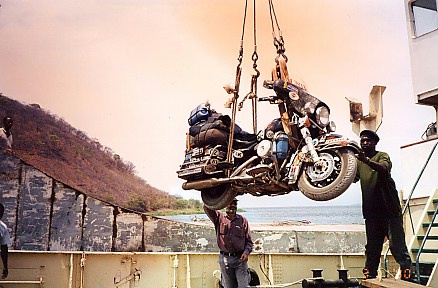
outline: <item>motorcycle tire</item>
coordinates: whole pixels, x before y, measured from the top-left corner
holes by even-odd
[[[320,181],[316,181],[312,182],[307,174],[308,173],[307,168],[302,174],[298,182],[298,189],[307,197],[316,201],[325,201],[333,199],[339,196],[348,189],[355,179],[357,167],[357,161],[354,153],[351,149],[343,148],[336,151],[335,150],[325,151],[324,152],[329,154],[333,157],[335,169],[326,177]]]
[[[214,210],[219,210],[224,208],[236,197],[237,193],[234,189],[231,188],[229,184],[223,184],[221,185],[201,190],[201,197],[204,204],[207,208]]]

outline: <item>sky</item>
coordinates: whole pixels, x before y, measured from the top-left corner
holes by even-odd
[[[38,103],[41,107],[60,117],[135,165],[138,175],[154,187],[185,198],[201,199],[199,191],[185,191],[180,187],[184,181],[178,178],[176,172],[184,159],[185,135],[189,128],[187,121],[190,111],[199,104],[208,100],[218,112],[231,115],[231,111],[223,107],[228,97],[222,86],[234,82],[243,21],[244,1],[230,0],[90,0],[86,1],[48,0],[0,0],[0,93],[26,104]],[[428,124],[435,121],[435,112],[433,108],[415,104],[412,88],[406,20],[403,1],[395,0],[350,1],[346,0],[276,0],[274,4],[278,22],[284,38],[290,76],[306,85],[309,92],[329,105],[331,109],[331,119],[336,122],[337,132],[358,141],[350,126],[347,96],[362,101],[367,112],[368,97],[373,85],[387,86],[383,98],[383,123],[378,132],[382,139],[376,148],[390,154],[394,167],[392,173],[399,189],[403,187],[400,153],[400,146],[419,141]],[[258,0],[256,4],[256,38],[260,74],[258,90],[259,98],[273,94],[262,87],[263,80],[269,79],[276,53],[273,43],[268,1]],[[360,204],[361,200],[359,185],[354,183],[343,195],[331,201],[313,202],[297,192],[275,197],[242,196],[241,207]],[[244,41],[244,55],[240,94],[242,99],[248,92],[252,71],[251,56],[254,50],[253,19],[253,1],[249,1]],[[276,106],[263,102],[258,105],[258,129],[262,128],[279,115]],[[237,116],[237,123],[245,130],[252,131],[251,102],[245,102],[244,108]]]

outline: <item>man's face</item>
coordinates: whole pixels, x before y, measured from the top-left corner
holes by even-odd
[[[4,128],[8,130],[9,129],[11,128],[13,124],[13,120],[9,117],[8,117],[6,118],[5,118],[3,122],[4,126]]]
[[[235,214],[237,210],[237,203],[238,202],[234,201],[230,203],[226,208],[225,212],[228,214]]]
[[[377,144],[375,139],[371,137],[367,136],[369,135],[365,135],[361,137],[360,142],[361,148],[366,152],[370,152],[375,150],[375,148],[376,144]]]

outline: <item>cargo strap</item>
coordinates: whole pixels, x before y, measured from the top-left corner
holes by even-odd
[[[254,50],[252,56],[254,73],[251,79],[250,91],[243,99],[238,105],[238,110],[240,111],[242,109],[244,101],[247,99],[252,99],[252,106],[253,128],[253,132],[255,135],[258,131],[257,130],[257,80],[260,75],[260,71],[257,68],[257,64],[258,56],[257,52],[256,23],[256,11],[255,0],[254,1],[254,14],[253,12],[254,20],[253,18],[254,28],[253,32],[254,40]]]
[[[227,163],[232,163],[232,146],[234,138],[234,126],[236,117],[237,103],[237,99],[239,98],[239,94],[240,82],[242,70],[241,66],[243,58],[243,45],[244,41],[245,27],[247,11],[247,0],[245,2],[243,23],[241,39],[240,44],[239,54],[237,60],[238,60],[238,64],[236,68],[235,84],[234,87],[224,86],[225,90],[230,94],[234,95],[226,101],[225,108],[232,108],[232,113],[230,129],[230,133],[228,141],[227,158]],[[226,172],[230,174],[230,171]]]
[[[292,127],[291,122],[287,111],[285,102],[281,101],[278,104],[279,111],[281,116],[281,120],[283,128],[289,139],[289,143],[292,148],[297,148],[295,143],[293,140],[293,134],[299,131],[292,131]],[[286,82],[290,81],[286,63],[287,59],[284,54],[282,54],[277,56],[275,60],[279,63],[272,69],[272,80],[274,81],[279,79],[283,79]]]
[[[254,51],[252,55],[253,67],[255,74],[252,75],[250,91],[243,99],[238,105],[237,101],[239,94],[240,82],[242,70],[241,66],[243,58],[243,48],[245,28],[248,4],[248,0],[245,0],[245,7],[244,14],[240,50],[239,48],[238,64],[236,70],[236,75],[235,84],[233,88],[229,87],[224,87],[229,94],[233,94],[233,97],[230,98],[224,106],[228,108],[232,108],[232,113],[230,131],[227,154],[227,162],[232,164],[232,146],[234,138],[234,128],[237,110],[237,108],[242,109],[243,103],[246,99],[252,99],[253,130],[255,135],[257,132],[257,105],[256,107],[257,99],[257,80],[260,74],[259,70],[257,68],[257,64],[258,56],[257,52],[256,33],[256,2],[257,1],[253,0],[253,9],[254,37]]]
[[[270,15],[272,31],[273,41],[275,47],[277,51],[277,55],[275,59],[276,66],[272,70],[272,80],[274,81],[279,79],[283,79],[286,82],[290,81],[287,66],[288,57],[283,53],[285,53],[284,40],[282,34],[276,15],[273,2],[272,0],[269,0]],[[282,125],[285,132],[289,138],[289,144],[294,148],[296,148],[292,136],[293,134],[291,128],[290,120],[284,102],[280,101],[278,105],[279,111],[280,112]],[[278,38],[275,31],[275,27],[276,27],[278,34]],[[274,28],[274,21],[276,23]]]

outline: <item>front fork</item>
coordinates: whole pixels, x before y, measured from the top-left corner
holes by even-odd
[[[309,130],[307,126],[308,121],[307,117],[300,117],[298,123],[299,123],[300,131],[306,144],[306,149],[297,150],[291,158],[290,168],[288,176],[288,184],[291,185],[297,182],[299,174],[306,152],[309,152],[312,160],[316,169],[321,163],[320,158],[316,150]]]
[[[317,166],[320,161],[320,158],[318,154],[315,149],[315,147],[313,143],[313,140],[309,131],[307,122],[309,121],[307,117],[303,117],[299,119],[300,131],[305,141],[307,147],[315,166]]]

